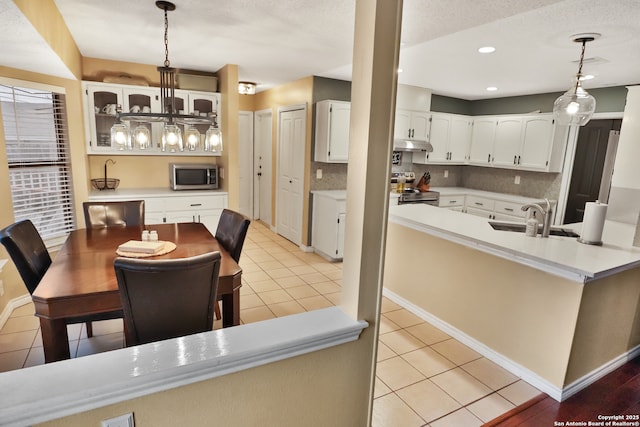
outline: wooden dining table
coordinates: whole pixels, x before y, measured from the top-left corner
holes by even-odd
[[[171,259],[189,257],[212,251],[220,251],[221,258],[217,298],[222,301],[222,327],[237,326],[240,322],[239,294],[242,269],[201,223],[178,223],[128,227],[112,227],[96,229],[80,229],[72,231],[58,253],[32,296],[35,307],[35,314],[39,317],[46,363],[70,358],[67,329],[67,319],[75,317],[121,310],[122,306],[113,264],[118,246],[130,240],[140,240],[143,229],[157,230],[159,240],[176,243],[176,248],[171,252],[146,259]]]

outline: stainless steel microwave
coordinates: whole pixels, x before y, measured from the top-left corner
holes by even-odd
[[[214,164],[194,164],[170,163],[170,186],[172,190],[203,190],[218,189],[218,166]]]

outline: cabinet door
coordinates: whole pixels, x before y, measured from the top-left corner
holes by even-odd
[[[450,124],[449,149],[449,161],[457,163],[465,163],[468,158],[472,132],[472,121],[467,117],[452,116]]]
[[[340,213],[338,216],[337,239],[336,258],[343,258],[344,246],[345,221],[345,213]]]
[[[428,159],[430,163],[435,162],[447,162],[449,153],[450,124],[450,120],[449,116],[441,114],[436,114],[434,113],[431,118],[430,142],[434,151],[428,154]]]
[[[348,157],[350,118],[350,103],[344,102],[332,103],[330,108],[329,131],[329,139],[328,156],[330,161],[337,162],[348,162]]]
[[[490,166],[497,124],[497,120],[494,118],[479,118],[474,120],[472,134],[471,145],[469,155],[469,163],[485,166]]]
[[[104,85],[92,85],[90,84],[86,86],[88,127],[89,131],[88,138],[89,149],[92,151],[108,151],[112,149],[110,131],[115,121],[116,105],[123,105],[123,97],[122,88]]]
[[[506,221],[519,223],[523,223],[525,222],[525,218],[520,217],[506,214],[498,213],[494,213],[493,218],[494,219],[500,221]]]
[[[554,122],[551,116],[543,117],[525,117],[523,123],[523,136],[520,165],[523,168],[537,170],[547,170],[548,163],[553,141]]]
[[[466,213],[472,215],[481,217],[489,219],[493,219],[493,212],[480,209],[478,209],[471,207],[467,207],[466,209]]]
[[[522,117],[510,117],[508,118],[499,118],[497,125],[494,145],[493,164],[495,166],[508,167],[512,168],[518,166],[518,156],[520,156],[520,151],[522,128]]]
[[[198,212],[196,218],[196,222],[200,222],[204,224],[212,235],[216,235],[215,234],[218,224],[222,211],[223,210],[208,210],[204,211]]]
[[[429,139],[430,121],[430,113],[426,112],[417,112],[415,111],[411,113],[411,120],[410,124],[411,132],[411,139],[427,140]]]
[[[396,110],[394,130],[394,138],[410,138],[410,130],[411,112],[407,110]]]
[[[152,112],[161,112],[160,91],[156,88],[133,88],[123,87],[123,112],[145,112],[147,108]],[[158,149],[160,146],[162,127],[162,123],[155,123],[131,121],[127,121],[130,130],[132,131],[139,126],[144,126],[149,130],[151,137],[151,149]],[[135,140],[132,142],[134,150],[139,148]]]

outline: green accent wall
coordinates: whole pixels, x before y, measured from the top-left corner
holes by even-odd
[[[445,113],[468,115],[473,115],[473,101],[466,100],[450,97],[440,95],[432,94],[431,101],[431,111]]]
[[[313,78],[313,102],[315,103],[319,101],[326,100],[350,101],[351,89],[351,83],[352,82],[315,76]]]

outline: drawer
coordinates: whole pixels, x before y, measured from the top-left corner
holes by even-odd
[[[522,218],[526,217],[526,212],[521,210],[521,204],[511,202],[499,201],[495,201],[494,212]]]
[[[163,198],[159,198],[153,197],[155,198],[146,198],[144,199],[145,203],[145,212],[164,212],[165,206],[165,199]]]
[[[166,200],[166,211],[173,211],[196,210],[213,209],[223,209],[225,204],[225,197],[218,195],[207,195],[205,196],[172,197]]]
[[[483,197],[472,195],[466,195],[466,206],[478,209],[494,211],[495,201],[491,199]]]
[[[447,207],[464,206],[465,200],[465,196],[463,195],[451,196],[453,195],[449,195],[447,196],[440,196],[439,203],[439,207]]]

